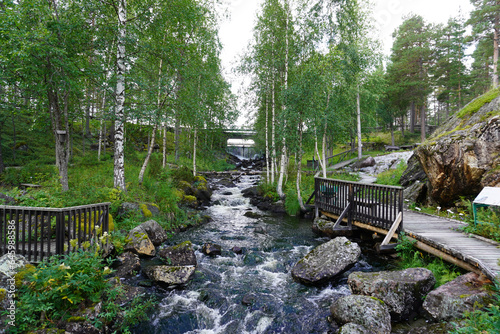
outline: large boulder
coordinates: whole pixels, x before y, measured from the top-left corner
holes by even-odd
[[[151,266],[144,269],[145,274],[151,279],[157,282],[160,282],[170,286],[174,286],[185,285],[190,279],[194,273],[196,269],[194,266],[173,266],[159,265],[157,266]]]
[[[158,253],[159,257],[161,257],[168,265],[175,266],[197,266],[197,261],[196,256],[194,252],[192,243],[189,240],[180,244],[162,249]]]
[[[357,324],[356,328],[361,331],[363,327],[367,329],[369,333],[382,334],[387,334],[391,333],[391,319],[389,311],[386,305],[382,301],[377,298],[359,295],[342,296],[334,302],[330,309],[333,318],[338,324],[343,325],[350,323]]]
[[[488,305],[492,299],[490,293],[483,288],[485,282],[479,279],[478,275],[474,273],[469,273],[458,277],[454,280],[443,285],[429,293],[423,304],[423,308],[426,316],[436,321],[456,319],[463,317],[464,311],[470,311]]]
[[[115,266],[116,270],[115,275],[118,277],[122,277],[134,275],[135,273],[139,272],[141,268],[140,259],[138,255],[134,253],[130,252],[125,252],[118,256]]]
[[[484,186],[500,186],[500,125],[500,100],[498,88],[487,95],[473,101],[461,111],[456,113],[445,125],[441,127],[424,143],[417,148],[414,153],[422,166],[429,180],[430,186],[430,195],[434,201],[442,205],[450,205],[461,196],[476,196]]]
[[[1,257],[0,258],[0,273],[2,273],[8,276],[13,276],[16,272],[17,269],[25,266],[30,263],[22,256],[18,254],[6,254]]]
[[[361,252],[359,245],[350,241],[344,237],[338,237],[315,248],[304,257],[296,263],[292,270],[292,275],[295,280],[305,284],[320,284],[332,279],[336,276],[344,272],[354,265],[359,259]]]
[[[140,226],[138,226],[130,231],[128,235],[128,242],[125,247],[125,251],[131,251],[139,255],[150,256],[154,256],[156,252],[153,244],[148,236]]]
[[[364,272],[355,272],[350,274],[348,280],[349,287],[353,294],[357,294],[375,297],[383,301],[388,307],[393,321],[399,321],[409,319],[411,315],[417,314],[425,296],[431,291],[436,281],[431,271],[424,268],[411,268],[402,271]]]
[[[156,246],[160,245],[168,239],[168,236],[164,229],[154,220],[149,220],[136,227],[137,230],[146,233],[153,244]]]

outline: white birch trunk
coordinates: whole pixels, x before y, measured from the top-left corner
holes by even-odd
[[[297,196],[300,208],[304,213],[306,210],[301,194],[300,186],[301,182],[302,166],[301,161],[302,163],[302,139],[303,135],[302,130],[302,125],[299,125],[299,151],[297,159],[297,171],[296,186]]]
[[[119,31],[117,50],[117,72],[116,95],[115,126],[115,140],[114,173],[114,187],[123,191],[126,191],[124,167],[124,128],[125,116],[124,112],[125,92],[125,70],[126,72],[125,57],[126,17],[127,16],[126,5],[126,0],[118,0],[118,17]]]
[[[151,141],[149,146],[147,155],[143,164],[140,171],[139,176],[139,184],[143,185],[142,184],[143,182],[143,178],[152,153],[155,142],[157,126],[156,123],[153,128],[153,132],[151,137]]]
[[[362,157],[362,145],[361,126],[361,118],[360,101],[360,97],[359,86],[358,84],[357,95],[357,127],[358,147],[358,159],[361,159]]]
[[[270,160],[269,152],[270,154],[269,147],[269,137],[268,124],[269,110],[268,91],[266,94],[266,113],[265,130],[266,150],[266,177],[267,175],[266,182],[269,183],[270,181],[270,163],[269,158]]]
[[[272,156],[271,178],[271,183],[273,183],[274,185],[277,163],[276,159],[277,159],[276,149],[275,132],[276,115],[275,114],[275,87],[274,82],[273,80],[272,97],[272,151],[273,149]]]
[[[494,38],[493,63],[493,88],[494,88],[498,87],[499,81],[498,69],[499,53],[499,39],[500,19],[499,14],[495,17]],[[497,1],[497,5],[500,5],[500,1]]]
[[[282,149],[279,179],[278,178],[277,193],[281,199],[285,199],[285,195],[283,191],[283,185],[284,177],[286,166],[286,138],[287,137],[283,136],[282,143]],[[285,29],[286,29],[285,42],[286,46],[285,51],[285,63],[284,84],[284,88],[286,92],[288,82],[288,55],[289,49],[288,51],[289,46],[288,35],[288,8],[286,0],[284,2],[286,14],[286,18]],[[287,110],[286,109],[286,103],[283,103],[282,106],[283,111]],[[286,121],[283,125],[284,128],[286,128]]]

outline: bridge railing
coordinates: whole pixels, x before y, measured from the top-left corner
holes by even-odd
[[[398,217],[403,211],[403,188],[399,187],[361,183],[316,177],[315,180],[315,204],[316,210],[324,211],[341,217],[343,214],[348,221],[348,225],[351,226],[353,220],[368,224],[388,230],[391,228]],[[402,222],[397,231],[398,233],[402,228]]]
[[[8,206],[0,205],[0,255],[13,253],[25,256],[31,262],[38,262],[50,256],[66,254],[93,242],[97,236],[109,230],[109,203],[96,204],[63,208],[51,208]]]

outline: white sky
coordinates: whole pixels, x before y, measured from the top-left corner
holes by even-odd
[[[446,23],[449,18],[458,16],[460,12],[467,19],[472,8],[469,0],[371,0],[374,5],[373,14],[378,32],[376,35],[382,43],[384,54],[388,56],[392,45],[392,33],[403,21],[403,17],[411,13],[419,14],[429,23]],[[263,0],[225,0],[229,5],[229,18],[220,26],[220,39],[223,46],[221,56],[227,79],[232,85],[232,90],[238,97],[242,96],[242,91],[246,89],[242,84],[242,79],[231,72],[239,62],[242,55],[251,39],[258,9]],[[244,114],[237,124],[244,125],[246,118]],[[241,100],[239,106],[240,110],[244,108]],[[243,109],[243,114],[247,113]]]

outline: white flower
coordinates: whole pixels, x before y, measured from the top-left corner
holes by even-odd
[[[417,207],[414,208],[418,211],[421,211],[421,208]]]
[[[63,262],[59,267],[59,269],[63,270],[67,270],[72,268],[70,266],[66,266]]]

